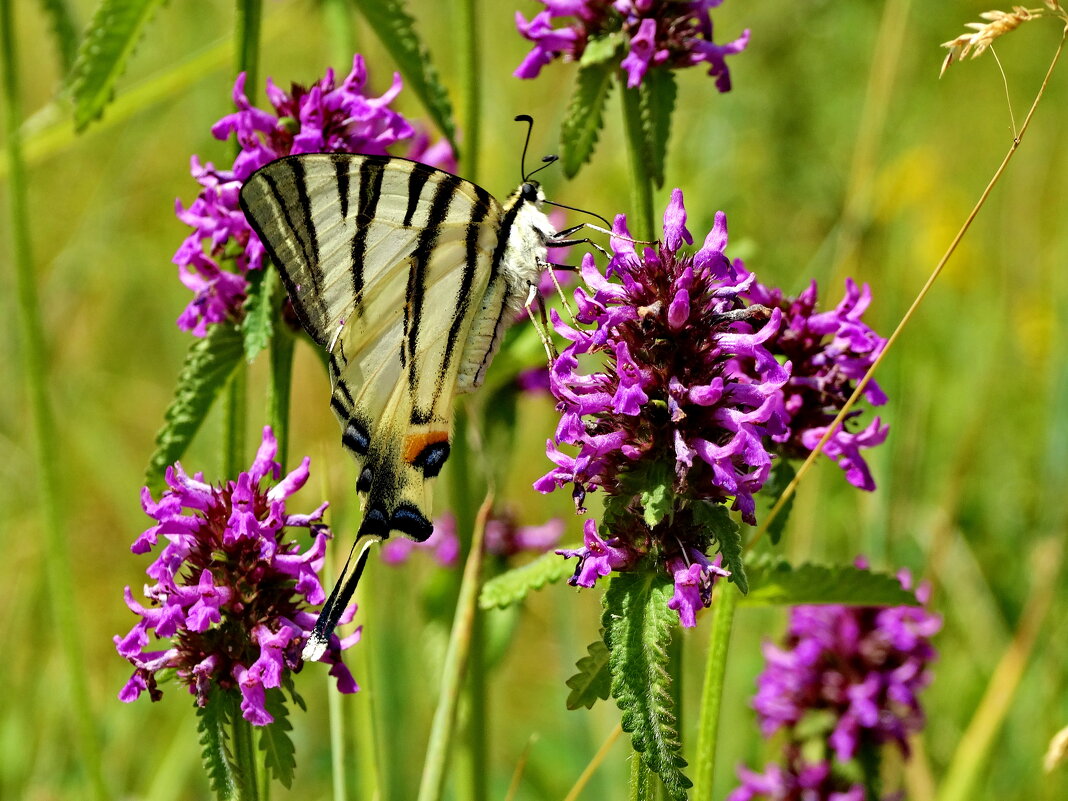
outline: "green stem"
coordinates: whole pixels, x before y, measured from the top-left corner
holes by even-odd
[[[322,9],[324,24],[328,37],[330,62],[339,73],[344,74],[348,72],[357,49],[357,40],[355,30],[355,17],[350,0],[322,0]]]
[[[74,600],[69,537],[65,536],[61,499],[62,493],[56,459],[60,451],[54,420],[48,398],[44,333],[34,275],[34,265],[29,224],[28,188],[23,157],[20,126],[22,121],[12,0],[0,0],[0,60],[3,70],[2,100],[10,197],[11,232],[17,301],[16,309],[34,440],[34,450],[43,519],[42,563],[51,603],[50,632],[45,634],[46,641],[59,644],[65,663],[64,682],[69,689],[73,726],[80,753],[77,760],[86,772],[87,790],[96,799],[107,799],[109,795],[101,768],[102,762],[86,680],[86,663],[83,656],[78,608]]]
[[[245,90],[250,101],[254,103],[259,83],[258,70],[259,64],[260,35],[262,16],[262,0],[237,0],[235,26],[235,56],[236,72],[246,72]]]
[[[259,792],[259,769],[251,724],[241,715],[239,696],[235,693],[233,697],[231,710],[232,718],[231,732],[233,736],[231,740],[233,759],[235,767],[234,776],[236,781],[235,794],[235,801],[258,801],[260,797]]]
[[[654,231],[653,198],[652,177],[647,168],[646,144],[641,116],[639,93],[638,89],[628,89],[624,87],[621,92],[625,134],[630,170],[633,220],[628,218],[631,235],[638,239],[652,239]]]
[[[712,797],[715,759],[718,739],[718,728],[732,623],[740,594],[734,585],[721,581],[717,585],[714,595],[712,628],[699,720],[698,746],[695,759],[695,785],[693,797],[696,801],[711,801]]]
[[[481,584],[484,528],[492,505],[492,496],[487,496],[476,521],[464,572],[449,642],[442,670],[439,698],[432,725],[417,801],[438,801],[442,796],[446,764],[453,739],[458,702],[463,685],[470,651],[471,636],[474,620],[478,613],[477,600]]]
[[[459,63],[460,95],[463,112],[462,131],[463,135],[464,175],[477,184],[478,180],[482,112],[481,83],[479,79],[480,67],[479,16],[477,0],[456,0],[457,21],[456,33]]]
[[[278,454],[276,460],[285,468],[287,460],[292,368],[295,340],[277,314],[274,321],[275,328],[269,347],[270,363],[267,416],[278,443]],[[277,280],[272,267],[268,280]]]
[[[229,478],[235,478],[247,466],[245,457],[247,401],[247,365],[243,363],[236,367],[224,391],[223,398],[223,418],[222,422],[223,454],[222,475]]]
[[[631,757],[630,781],[628,795],[628,801],[653,801],[653,774],[637,752],[632,752]]]

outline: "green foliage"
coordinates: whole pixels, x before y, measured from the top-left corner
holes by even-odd
[[[113,97],[115,84],[126,68],[127,63],[138,44],[162,0],[102,0],[94,14],[77,54],[69,79],[70,92],[74,103],[74,120],[77,131],[83,131],[91,121],[100,117],[104,108]]]
[[[590,709],[597,700],[604,700],[608,698],[611,690],[611,676],[609,670],[609,651],[603,640],[598,639],[588,645],[588,655],[581,657],[576,664],[578,672],[566,681],[566,685],[572,690],[566,701],[567,708],[573,710],[583,706]]]
[[[413,18],[406,11],[402,0],[354,0],[355,4],[395,61],[406,82],[406,86],[415,92],[438,127],[448,139],[458,159],[460,154],[456,139],[451,105],[446,92],[430,59],[429,52],[415,30]]]
[[[646,523],[651,529],[667,517],[672,511],[675,499],[671,486],[671,479],[666,470],[658,470],[654,476],[650,470],[649,481],[641,492],[640,498],[643,509],[643,516]]]
[[[251,363],[262,349],[267,347],[273,334],[274,312],[274,289],[277,283],[277,275],[273,267],[265,265],[264,269],[247,271],[248,292],[244,307],[245,316],[241,324],[244,351],[246,360]]]
[[[846,565],[825,566],[807,563],[795,568],[783,562],[772,564],[765,562],[749,566],[753,588],[740,603],[750,606],[815,604],[839,604],[863,606],[883,606],[918,605],[915,596],[903,588],[896,577]]]
[[[585,46],[579,61],[580,66],[584,66],[613,61],[620,47],[623,43],[623,35],[621,31],[617,31],[589,39]]]
[[[622,729],[632,734],[632,746],[648,767],[659,776],[672,799],[684,799],[691,782],[681,771],[687,765],[680,753],[681,746],[673,707],[668,649],[678,618],[666,605],[672,593],[672,583],[660,574],[630,572],[613,576],[605,593],[602,620],[605,642],[610,652],[611,692],[622,712]]]
[[[77,26],[71,9],[67,0],[39,0],[43,12],[49,21],[51,32],[55,39],[62,73],[66,74],[74,64],[78,46],[78,37]]]
[[[777,459],[767,481],[762,489],[762,494],[766,495],[774,503],[797,474],[793,466],[787,459]],[[794,504],[796,494],[789,497],[777,515],[766,530],[772,544],[777,545],[780,541]]]
[[[274,722],[265,726],[257,727],[259,734],[259,749],[264,752],[264,763],[269,773],[285,787],[291,788],[296,764],[295,748],[288,733],[293,728],[288,718],[289,714],[283,691],[279,688],[270,688],[265,691],[265,708],[274,718]]]
[[[670,135],[672,118],[677,96],[677,87],[673,71],[653,68],[647,71],[639,88],[639,99],[643,137],[645,141],[645,154],[650,176],[656,188],[662,187],[664,182],[667,146]]]
[[[700,501],[693,504],[692,510],[695,521],[707,530],[718,541],[718,549],[726,566],[732,573],[730,580],[744,594],[749,592],[749,582],[744,564],[742,551],[743,545],[739,525],[731,518],[724,505]]]
[[[173,398],[164,415],[164,425],[156,436],[154,452],[150,458],[145,477],[146,484],[153,490],[160,488],[166,467],[181,457],[228,379],[241,360],[243,352],[243,340],[237,328],[227,323],[212,325],[207,336],[195,340],[188,351]]]
[[[583,165],[591,158],[604,122],[604,111],[613,83],[614,68],[610,62],[598,62],[581,66],[578,72],[574,91],[561,125],[561,137],[560,144],[563,168],[566,176],[570,178],[575,176]]]
[[[501,574],[486,582],[482,587],[479,599],[479,605],[481,609],[502,608],[521,602],[530,591],[540,589],[547,583],[554,583],[573,572],[573,565],[556,553],[546,553],[529,563]]]
[[[196,707],[198,740],[201,746],[201,757],[211,787],[217,798],[228,799],[233,797],[237,786],[229,753],[226,745],[232,705],[231,697],[219,690],[210,696],[206,705]]]

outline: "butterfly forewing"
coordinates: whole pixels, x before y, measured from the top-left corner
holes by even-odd
[[[311,336],[329,352],[333,390],[332,407],[342,423],[343,442],[360,463],[359,489],[368,493],[367,509],[377,524],[421,538],[429,535],[429,498],[423,481],[436,475],[447,455],[451,405],[473,320],[481,313],[503,214],[500,205],[484,190],[453,175],[404,159],[342,154],[314,154],[283,158],[266,166],[245,182],[241,204],[279,270],[300,320]]]

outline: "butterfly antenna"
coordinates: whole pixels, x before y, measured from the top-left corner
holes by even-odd
[[[547,200],[544,203],[557,207],[589,215],[603,222],[608,229],[612,228],[612,224],[602,216],[594,212],[587,210]]]
[[[533,119],[530,115],[522,114],[514,118],[516,122],[524,122],[528,124],[528,129],[522,152],[521,161],[521,182],[525,183],[527,179],[527,175],[525,169],[525,160],[532,132],[533,124]]]

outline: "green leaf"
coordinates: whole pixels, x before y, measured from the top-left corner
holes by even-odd
[[[397,64],[407,86],[415,92],[438,127],[448,139],[457,158],[461,155],[456,140],[451,104],[430,59],[428,51],[415,32],[413,19],[405,10],[403,0],[354,0],[356,5]]]
[[[159,490],[166,467],[181,457],[209,411],[212,404],[241,360],[243,352],[242,338],[236,327],[225,323],[212,325],[207,336],[195,340],[191,346],[180,374],[174,397],[164,415],[164,424],[156,437],[156,447],[146,470],[146,484],[153,490]]]
[[[607,61],[580,67],[577,77],[574,91],[561,126],[561,141],[562,163],[566,177],[573,178],[591,157],[603,124],[603,113],[611,90],[614,71],[613,65]]]
[[[217,798],[232,798],[236,791],[237,785],[226,744],[231,700],[224,691],[211,693],[205,706],[196,706],[198,738],[201,748],[201,757],[211,787]]]
[[[643,517],[650,529],[654,527],[671,513],[674,501],[674,495],[667,480],[662,480],[641,491],[641,503],[643,507]]]
[[[670,686],[668,646],[678,621],[678,615],[666,606],[672,593],[672,583],[660,574],[630,572],[613,576],[605,593],[602,620],[605,642],[610,652],[611,693],[622,712],[622,729],[632,734],[632,746],[648,767],[661,778],[671,799],[686,799],[686,790],[693,784],[681,771],[687,765],[680,753],[680,743]]]
[[[572,690],[566,701],[567,708],[573,710],[583,706],[590,709],[598,699],[608,699],[611,688],[611,678],[608,667],[609,651],[602,640],[596,640],[588,646],[588,655],[580,658],[576,664],[578,672],[566,681],[566,685]]]
[[[825,566],[807,563],[794,568],[783,562],[772,564],[766,561],[749,566],[753,588],[741,603],[748,606],[815,604],[836,604],[872,606],[918,605],[915,595],[903,588],[896,577],[846,565]]]
[[[574,572],[574,565],[555,553],[551,552],[542,555],[530,563],[503,573],[486,582],[481,589],[479,604],[481,609],[502,608],[521,602],[530,591],[540,589],[547,583],[554,583]]]
[[[797,474],[793,466],[787,459],[777,459],[767,481],[762,489],[774,503]],[[767,530],[771,543],[776,546],[780,541],[791,512],[796,494],[792,494],[787,500],[777,515],[772,521]]]
[[[582,67],[613,60],[624,38],[621,31],[616,31],[609,34],[591,38],[587,41],[578,64]]]
[[[39,0],[42,11],[49,20],[51,31],[56,41],[56,45],[60,59],[61,72],[66,75],[73,65],[78,47],[78,32],[73,13],[67,0]]]
[[[273,333],[274,311],[273,298],[275,285],[277,281],[274,268],[266,265],[262,270],[251,270],[247,273],[248,283],[248,292],[244,307],[245,314],[241,327],[245,357],[248,362],[252,363],[258,353],[267,347]]]
[[[693,515],[697,524],[705,528],[718,541],[718,549],[727,568],[731,573],[730,581],[744,594],[749,592],[749,583],[743,559],[743,545],[739,525],[731,518],[724,505],[697,500],[692,506]]]
[[[98,118],[113,97],[115,83],[125,70],[129,59],[143,35],[145,29],[163,0],[102,0],[95,12],[80,46],[69,79],[70,90],[74,105],[74,119],[76,130],[81,131],[93,120]]]
[[[648,71],[639,87],[639,100],[647,162],[649,166],[649,173],[656,187],[661,188],[664,182],[667,146],[670,135],[672,117],[677,96],[677,87],[674,74],[671,70],[654,68]]]
[[[285,703],[284,694],[280,688],[270,688],[265,691],[265,708],[274,718],[274,722],[262,727],[257,727],[260,735],[258,748],[265,753],[264,764],[272,776],[288,789],[292,784],[296,765],[295,748],[288,734],[293,728],[288,718],[289,713]]]

